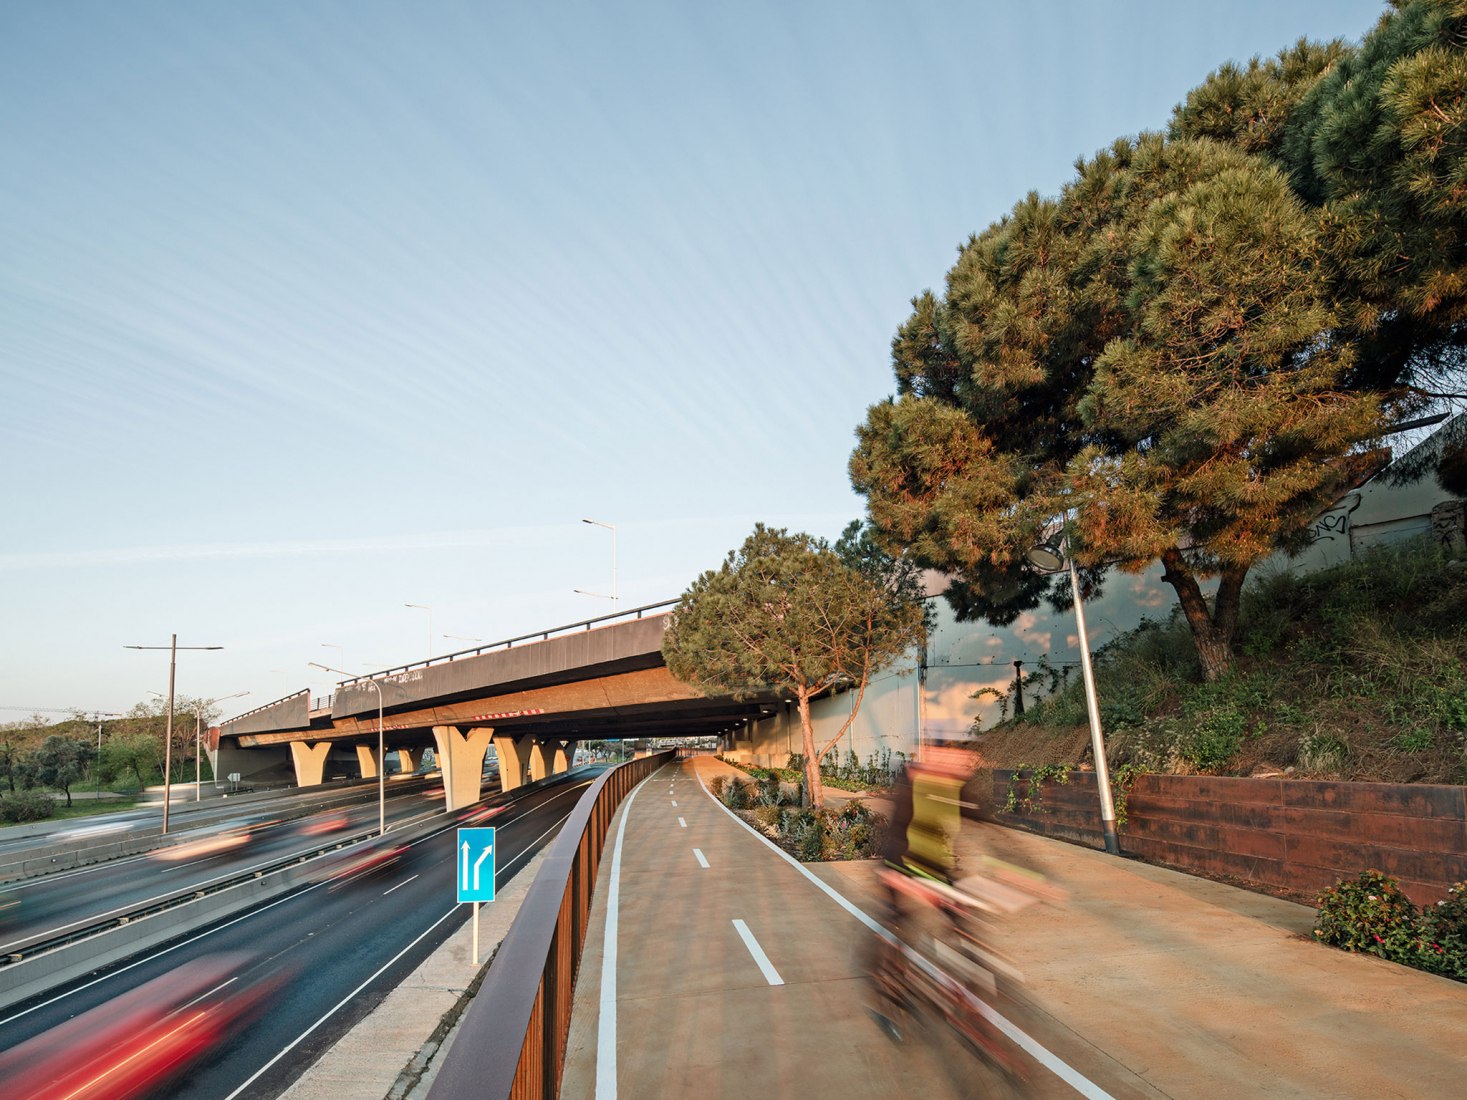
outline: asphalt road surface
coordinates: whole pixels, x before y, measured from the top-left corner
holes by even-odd
[[[442,828],[415,842],[392,864],[306,888],[135,961],[72,984],[0,1016],[0,1050],[9,1049],[102,1005],[127,1005],[126,994],[152,981],[217,966],[223,955],[230,975],[213,995],[217,998],[265,997],[247,1024],[231,1031],[181,1075],[155,1091],[158,1096],[220,1100],[274,1097],[366,1014],[468,918],[470,907],[455,904],[455,831],[460,815],[447,815]],[[488,822],[496,826],[496,885],[507,883],[552,836],[596,774],[583,769],[563,780],[526,793]]]

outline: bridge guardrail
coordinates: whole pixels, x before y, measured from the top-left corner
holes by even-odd
[[[450,1049],[428,1095],[428,1100],[457,1100],[467,1097],[513,1100],[557,1097],[569,1029],[575,980],[584,946],[596,878],[612,818],[624,797],[645,778],[675,757],[672,750],[628,762],[603,774],[580,800],[556,838],[461,1023],[459,1038]]]
[[[631,619],[640,620],[648,613],[676,607],[678,600],[667,600],[521,635],[438,656],[339,681],[339,686],[348,686],[413,670],[451,662],[457,659],[481,655],[499,649],[509,649],[518,643],[529,641],[547,641],[552,637],[575,631],[588,631],[599,624],[605,625],[615,621]]]

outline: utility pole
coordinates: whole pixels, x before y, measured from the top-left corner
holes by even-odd
[[[221,650],[223,646],[194,646],[178,647],[177,636],[175,632],[171,637],[170,646],[160,646],[128,645],[123,647],[138,650],[169,650],[170,656],[168,702],[165,737],[164,801],[163,810],[162,833],[166,835],[168,831],[171,790],[171,748],[173,729],[176,671],[176,654],[180,648],[187,650]]]

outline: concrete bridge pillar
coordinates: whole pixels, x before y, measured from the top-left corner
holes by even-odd
[[[494,744],[499,763],[501,790],[507,792],[516,789],[530,780],[528,769],[532,740],[529,736],[523,736],[517,739],[506,735],[502,735],[494,738]]]
[[[323,781],[324,768],[331,749],[331,741],[323,741],[312,744],[293,740],[289,745],[295,772],[297,785],[301,787],[320,785]]]
[[[484,758],[494,730],[489,727],[476,727],[463,732],[452,726],[434,726],[433,731],[436,747],[436,757],[439,761],[443,777],[447,810],[452,811],[479,801],[482,794],[481,783]]]
[[[378,764],[376,746],[357,744],[355,748],[359,764],[361,779],[377,778],[378,773]]]
[[[552,748],[553,742],[549,742],[539,739],[535,739],[531,742],[529,757],[529,780],[533,782],[543,779],[552,774],[551,766]]]
[[[405,774],[412,774],[421,766],[424,753],[424,749],[399,748],[397,752],[401,771]]]
[[[551,774],[560,774],[570,769],[570,756],[568,749],[574,742],[558,740],[553,742],[554,748],[551,764]]]

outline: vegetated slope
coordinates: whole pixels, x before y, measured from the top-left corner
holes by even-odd
[[[1216,683],[1203,684],[1185,625],[1179,621],[1148,622],[1097,653],[1097,688],[1110,761],[1162,772],[1243,775],[1281,773],[1307,778],[1467,784],[1467,562],[1452,562],[1440,549],[1416,543],[1304,575],[1281,570],[1260,576],[1247,592],[1236,667]],[[1084,698],[1077,670],[1057,671],[1042,665],[1026,678],[1026,699],[1054,687],[1051,693],[983,734],[982,745],[990,767],[1079,762],[1090,755]]]

